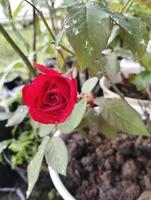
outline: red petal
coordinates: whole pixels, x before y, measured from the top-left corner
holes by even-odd
[[[35,64],[36,69],[37,69],[43,73],[46,74],[50,74],[52,76],[60,76],[61,74],[61,73],[53,69],[52,69],[40,64]]]

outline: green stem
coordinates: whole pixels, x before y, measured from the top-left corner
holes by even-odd
[[[133,3],[133,0],[128,0],[125,5],[124,5],[120,11],[120,13],[122,13],[127,12],[130,7]]]
[[[5,12],[5,8],[4,11],[6,16],[8,17],[10,25],[17,36],[17,38],[18,36],[23,43],[24,43],[25,47],[29,53],[30,45],[29,44],[21,34],[16,27],[14,21],[13,20],[12,11],[11,7],[10,2],[9,0],[6,0],[6,4],[8,4],[8,12],[9,13]]]
[[[48,1],[49,0],[45,0],[45,2],[49,12],[51,22],[53,31],[55,34],[57,33],[58,29],[56,29],[56,26],[54,14],[53,9],[54,11],[54,2],[51,0],[51,7],[50,5]]]
[[[28,53],[30,49],[30,45],[29,44],[18,30],[15,25],[13,21],[12,20],[11,18],[10,20],[10,24],[12,27],[12,28],[14,31],[17,37],[19,37],[22,42],[23,42],[25,47]]]
[[[75,56],[75,53],[69,49],[64,46],[65,45],[60,44],[61,48],[65,50],[65,51],[69,53],[73,56]]]
[[[125,98],[123,94],[122,92],[121,94],[121,92],[118,88],[113,82],[111,78],[105,73],[105,76],[112,86],[115,92],[120,96],[122,100],[126,102]]]
[[[36,50],[37,44],[36,46],[37,42],[37,32],[36,27],[37,29],[37,23],[36,23],[38,19],[36,15],[36,12],[34,7],[33,10],[33,42],[32,49],[34,53],[33,60],[35,64],[37,61],[37,55]]]
[[[36,73],[32,65],[26,56],[22,51],[13,40],[9,35],[6,30],[5,30],[1,24],[0,25],[0,32],[1,32],[3,36],[8,42],[20,57],[23,61],[29,70],[30,74],[34,76]]]
[[[27,0],[24,0],[29,4],[34,8],[35,8],[35,9],[41,18],[46,27],[54,42],[55,42],[56,39],[55,36],[51,30],[42,12],[38,9],[31,3]],[[63,49],[72,55],[75,55],[73,52],[63,45],[60,45],[62,49]]]

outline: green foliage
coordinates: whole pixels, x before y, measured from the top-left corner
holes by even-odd
[[[140,17],[141,20],[145,22],[149,29],[151,30],[151,15],[147,13],[148,14],[144,13],[141,13],[139,17]]]
[[[19,165],[26,164],[30,161],[35,154],[37,150],[38,146],[38,141],[37,143],[34,134],[30,131],[26,131],[22,133],[21,134],[17,139],[12,139],[9,143],[9,140],[8,139],[9,145],[8,143],[8,148],[11,152],[11,160],[13,165],[15,166]]]
[[[118,133],[117,132],[116,128],[115,128],[108,123],[108,121],[104,120],[103,117],[102,118],[100,114],[99,119],[99,128],[102,133],[108,138],[111,139],[115,139],[116,138]]]
[[[53,136],[51,140],[48,143],[45,154],[47,164],[51,166],[54,170],[63,175],[66,175],[66,170],[68,162],[68,152],[66,146],[64,142],[61,138],[57,136]]]
[[[112,43],[116,38],[119,34],[120,33],[120,29],[118,25],[114,25],[111,31],[111,32],[110,36],[108,40],[108,45],[107,43],[108,46],[112,44]]]
[[[12,17],[14,21],[19,14],[23,8],[24,7],[23,2],[25,1],[21,0],[19,4],[17,6],[12,14]]]
[[[64,35],[64,30],[63,30],[56,35],[55,44],[56,47],[59,47],[60,44]]]
[[[50,134],[53,135],[51,134],[55,133],[56,129],[56,125],[50,124],[51,125],[39,124],[39,135],[40,137],[44,137]]]
[[[0,3],[2,7],[4,13],[6,17],[10,19],[11,17],[12,19],[12,15],[11,8],[9,0],[0,0]]]
[[[148,53],[147,53],[142,57],[141,61],[141,65],[142,63],[143,67],[145,67],[146,70],[151,71],[151,55]]]
[[[100,110],[101,108],[101,115],[103,118],[105,120],[112,126],[117,129],[126,133],[134,135],[140,135],[149,136],[150,134],[147,130],[138,113],[129,105],[122,100],[120,99],[111,99],[105,98],[107,99],[101,99]]]
[[[129,16],[125,17],[124,15],[115,12],[113,13],[110,12],[110,15],[114,22],[121,27],[120,36],[122,38],[124,45],[124,47],[130,49],[138,58],[143,56],[145,53],[149,38],[149,31],[148,31],[146,23],[145,23],[138,18],[136,17]]]
[[[3,152],[12,141],[13,140],[5,140],[1,142],[0,143],[0,154]]]
[[[109,53],[109,54],[104,56],[102,59],[102,63],[105,73],[110,77],[115,77],[115,76],[120,69],[120,67],[117,57],[118,56],[114,53]]]
[[[146,91],[150,89],[151,81],[151,71],[144,71],[136,75],[132,81],[132,83],[136,86],[139,91]]]
[[[94,110],[93,108],[89,108],[86,113],[85,118],[86,118],[86,122],[85,127],[87,127],[91,130],[98,131],[99,129],[99,113]]]
[[[49,137],[45,137],[42,142],[40,146],[39,147],[38,151],[30,163],[27,170],[28,174],[28,189],[26,194],[28,199],[28,197],[29,197],[35,184],[36,183],[39,176],[40,170],[42,163],[46,148],[48,143],[50,139]]]
[[[109,16],[104,10],[101,3],[93,0],[88,1],[88,3],[82,3],[79,0],[77,1],[67,8],[68,16],[66,20],[66,24],[65,25],[67,36],[71,45],[75,51],[78,61],[82,67],[82,68],[87,67],[92,68],[96,65],[96,60],[99,59],[99,55],[102,50],[105,49],[107,44],[111,29],[111,24]]]
[[[75,106],[71,114],[64,123],[58,124],[58,128],[61,132],[66,133],[72,133],[70,132],[74,131],[75,128],[78,127],[78,126],[82,120],[83,117],[85,113],[87,104],[86,100],[83,99],[79,101]]]
[[[82,93],[88,93],[92,92],[92,91],[95,87],[99,79],[97,77],[93,77],[89,79],[84,83],[84,85],[82,87]]]
[[[21,105],[23,106],[18,106],[17,110],[15,112],[12,117],[8,119],[8,121],[6,125],[6,127],[13,126],[20,124],[24,119],[26,116],[28,112],[28,110],[27,106]]]

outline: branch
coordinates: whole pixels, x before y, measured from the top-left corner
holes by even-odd
[[[32,6],[34,9],[35,7],[35,9],[41,18],[46,27],[54,42],[55,42],[56,39],[55,36],[51,30],[42,12],[38,9],[37,8],[36,6],[35,6],[27,0],[24,1],[26,2]],[[63,45],[60,45],[62,49],[63,49],[72,55],[76,55],[74,53]]]
[[[18,30],[15,25],[15,24],[13,20],[12,11],[11,7],[10,2],[9,0],[6,0],[6,4],[8,4],[8,14],[5,10],[4,8],[4,11],[6,16],[7,16],[11,26],[13,30],[17,36],[17,37],[21,38],[20,39],[24,44],[28,52],[29,52],[30,46],[29,44]]]
[[[34,7],[33,9],[33,48],[32,49],[34,53],[34,56],[33,61],[36,62],[37,60],[36,49],[36,45],[37,39],[36,41],[37,37],[36,27],[37,29],[36,24],[36,20],[38,20],[36,15],[36,11]]]
[[[0,23],[0,32],[1,32],[3,36],[8,42],[16,52],[21,58],[29,70],[29,71],[31,75],[35,75],[36,74],[34,69],[32,65],[26,56],[22,51],[13,40],[6,31]]]
[[[121,92],[118,88],[113,82],[111,78],[105,73],[105,76],[112,86],[115,92],[120,96],[122,100],[126,102],[125,98],[123,94],[122,92],[121,94]]]
[[[18,30],[15,25],[12,19],[8,20],[10,21],[10,26],[11,24],[12,28],[14,31],[17,37],[21,38],[20,39],[24,44],[27,51],[28,53],[30,49],[30,46],[28,42],[26,40]]]
[[[45,0],[46,4],[48,8],[49,13],[52,25],[52,30],[53,28],[54,33],[57,33],[56,26],[55,27],[55,22],[52,9],[53,8],[54,6],[54,4],[51,0],[52,6],[52,7],[51,9],[51,7],[48,2],[48,0]]]
[[[73,56],[75,56],[75,53],[69,49],[64,46],[64,45],[60,44],[59,46],[61,46],[61,48],[65,50],[65,51],[69,53]]]
[[[133,0],[128,0],[125,5],[124,5],[120,11],[120,13],[122,13],[127,12],[130,7],[133,3]]]

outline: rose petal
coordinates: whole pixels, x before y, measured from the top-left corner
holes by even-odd
[[[43,65],[39,64],[35,64],[36,69],[37,69],[41,72],[45,74],[50,74],[52,76],[60,76],[61,73],[51,68],[49,68]]]
[[[38,122],[45,124],[56,124],[64,122],[67,117],[67,116],[61,113],[62,114],[58,114],[58,112],[49,113],[48,115],[48,113],[38,112],[33,109],[30,109],[30,114],[33,119]]]

